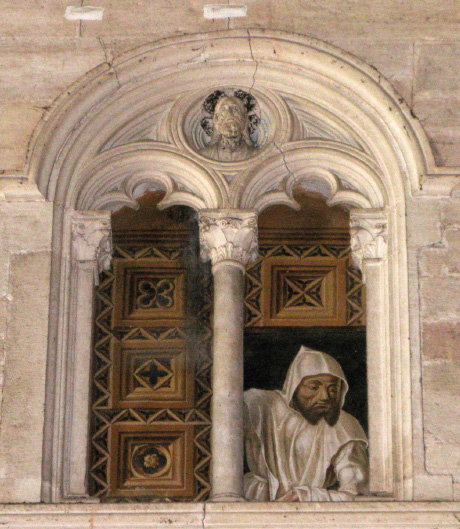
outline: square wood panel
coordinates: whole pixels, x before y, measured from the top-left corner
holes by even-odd
[[[153,423],[148,425],[144,424],[116,424],[111,427],[110,441],[111,461],[109,481],[110,494],[116,496],[132,497],[147,496],[182,497],[193,497],[194,491],[193,443],[194,429],[192,425],[172,423]]]
[[[163,261],[152,259],[124,260],[114,259],[115,283],[115,293],[113,317],[113,325],[125,327],[142,326],[146,327],[183,325],[185,318],[185,268],[178,262]]]
[[[194,392],[194,370],[193,359],[187,353],[185,340],[171,340],[158,342],[141,340],[133,340],[124,342],[113,341],[113,407],[118,408],[138,407],[151,408],[187,408],[193,406]]]
[[[319,326],[323,325],[338,326],[346,325],[346,259],[338,259],[312,258],[306,260],[283,256],[266,259],[263,263],[262,274],[264,287],[262,308],[264,325],[281,326]]]

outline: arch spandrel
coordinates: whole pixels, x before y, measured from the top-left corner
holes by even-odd
[[[178,120],[188,111],[186,104],[195,95],[217,86],[237,86],[263,94],[264,90],[272,93],[292,115],[292,119],[277,118],[269,125],[274,129],[282,127],[285,141],[287,126],[289,141],[304,139],[313,140],[316,136],[365,151],[379,166],[384,186],[399,195],[420,192],[420,177],[434,166],[427,140],[420,126],[388,83],[373,69],[352,56],[320,41],[281,32],[235,31],[170,39],[129,52],[115,61],[112,69],[101,66],[72,87],[56,104],[36,137],[29,166],[30,176],[36,180],[40,190],[48,199],[63,204],[79,185],[87,168],[99,154],[117,145],[141,141],[162,143],[166,140],[179,150],[183,147],[176,139],[184,133],[171,134],[167,129],[178,124],[167,123],[173,108]],[[302,124],[311,130],[311,135],[301,132]]]

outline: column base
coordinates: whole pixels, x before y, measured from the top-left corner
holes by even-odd
[[[222,493],[220,494],[212,495],[207,501],[207,503],[228,502],[244,502],[248,501],[242,496],[235,493]]]

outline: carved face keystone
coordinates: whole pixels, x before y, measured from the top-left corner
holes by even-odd
[[[248,159],[257,152],[258,147],[254,145],[251,136],[251,120],[248,107],[253,108],[238,95],[225,95],[220,91],[216,91],[207,98],[203,106],[206,112],[212,115],[212,118],[204,118],[200,124],[211,137],[209,143],[198,151],[203,155],[210,159],[226,162],[236,162]],[[212,119],[212,126],[209,124]],[[253,124],[256,119],[252,119]]]
[[[246,122],[246,114],[243,102],[235,97],[223,96],[216,105],[214,116],[214,125],[219,133],[225,137],[231,139],[237,139],[242,136]]]

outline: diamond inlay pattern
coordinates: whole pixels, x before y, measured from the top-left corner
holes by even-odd
[[[165,249],[160,246],[144,246],[134,244],[114,247],[114,269],[103,273],[96,294],[98,306],[95,328],[92,422],[92,459],[90,471],[91,493],[103,501],[204,501],[209,496],[210,436],[211,361],[210,342],[212,335],[209,322],[212,304],[211,277],[208,269],[195,270],[182,265],[182,251]],[[186,274],[189,288],[193,296],[193,310],[187,309],[185,303]],[[134,293],[120,305],[120,298]],[[149,313],[146,317],[139,315],[142,311]],[[123,288],[129,282],[131,287]]]
[[[285,309],[290,310],[292,315],[297,310],[297,315],[290,324],[286,318],[279,324],[286,325],[314,326],[319,325],[365,325],[364,303],[365,303],[361,272],[351,266],[349,243],[337,243],[333,244],[321,242],[309,245],[304,242],[305,234],[299,237],[297,242],[291,235],[289,243],[277,244],[272,242],[276,237],[269,233],[264,235],[269,242],[265,242],[263,229],[261,231],[259,259],[248,266],[245,278],[245,325],[249,327],[263,327],[273,325],[272,317],[279,311]],[[327,295],[331,296],[327,273],[322,275],[314,272],[321,258],[326,258],[327,264],[333,266],[340,260],[343,264],[340,273],[342,277],[341,282],[342,299],[340,309],[342,317],[332,321],[330,317],[323,321],[318,319],[318,312],[327,310]],[[281,283],[267,293],[267,286],[272,283],[271,273],[263,273],[269,263],[275,264],[277,260],[285,265],[290,272],[283,275]],[[301,267],[302,273],[292,271],[295,266]],[[301,316],[299,311],[302,307],[305,311]]]
[[[290,276],[283,276],[283,298],[286,300],[285,307],[299,307],[303,306],[312,307],[324,308],[324,305],[322,297],[322,288],[324,284],[324,277],[314,278],[309,278]]]
[[[137,360],[135,363],[134,377],[135,383],[135,388],[139,387],[143,387],[150,390],[155,391],[162,388],[169,388],[171,385],[171,380],[175,374],[171,370],[171,361],[168,359],[152,359],[147,361]]]

